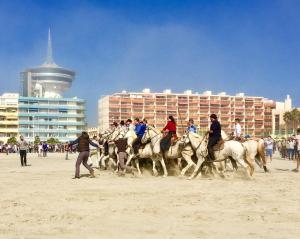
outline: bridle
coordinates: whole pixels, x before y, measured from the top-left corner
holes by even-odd
[[[120,134],[121,136],[122,130],[120,129],[117,135],[112,139],[109,141],[115,141],[116,137],[117,138]],[[113,133],[116,129],[112,132]],[[123,132],[125,133],[124,130]],[[124,136],[125,136],[125,135],[124,134]]]
[[[153,131],[155,134],[152,138],[150,134],[150,129],[147,125],[146,132],[147,136],[148,134],[149,139],[144,143],[152,142],[152,139],[157,138],[155,137],[160,136],[160,134],[156,132],[155,131],[154,129]],[[158,141],[160,139],[157,139],[153,145],[155,145]]]
[[[207,137],[207,135],[205,135],[199,143],[197,147],[194,149],[195,151],[196,152]],[[205,158],[204,151],[200,151],[200,155]],[[191,139],[189,135],[190,135],[189,131],[187,135],[189,140],[191,143]]]

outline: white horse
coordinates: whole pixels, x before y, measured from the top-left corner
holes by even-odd
[[[116,168],[118,160],[118,156],[116,150],[117,150],[115,145],[114,142],[116,140],[121,137],[124,137],[125,133],[125,132],[122,128],[118,127],[117,129],[111,130],[106,131],[102,136],[102,139],[108,143],[108,155],[104,155],[104,151],[102,154],[100,158],[100,162],[102,167],[105,169],[106,169],[106,160],[109,160]]]
[[[151,146],[150,142],[144,143],[146,142],[141,142],[145,144],[144,147],[139,149],[138,153],[138,157],[134,159],[135,164],[138,171],[138,175],[142,175],[139,165],[139,160],[142,159],[151,159],[153,163],[153,173],[156,177],[158,174],[158,173],[155,166],[155,161],[159,161],[161,162],[163,169],[165,166],[164,161],[160,161],[160,157],[159,159],[156,153],[155,155]],[[137,136],[134,130],[133,129],[129,129],[126,133],[124,137],[127,138],[128,149],[127,150],[128,155],[128,159],[126,163],[127,167],[130,164],[135,155],[134,154],[132,146],[133,142],[136,140]]]
[[[187,161],[187,166],[181,170],[181,176],[184,176],[188,169],[192,167],[196,167],[196,164],[192,161],[192,157],[194,153],[192,148],[190,144],[189,143],[185,143],[185,140],[178,140],[174,145],[170,146],[169,150],[165,153],[164,157],[168,160],[172,160],[182,158]],[[150,141],[150,144],[152,148],[155,159],[157,159],[161,162],[164,172],[164,176],[167,176],[167,169],[166,169],[163,157],[161,153],[160,144],[160,142],[163,136],[162,135],[158,130],[153,127],[149,126],[148,125],[145,133],[142,139],[142,143],[145,143]],[[153,170],[155,169],[155,165],[157,160],[153,160]]]
[[[229,141],[225,141],[223,149],[214,152],[215,160],[215,162],[225,161],[228,157],[234,160],[240,165],[244,168],[246,177],[249,177],[247,161],[245,148],[244,147],[241,143],[236,141],[231,140]],[[187,137],[196,152],[197,157],[198,159],[196,167],[194,171],[190,177],[190,179],[194,178],[198,172],[208,154],[207,147],[208,141],[208,137],[207,135],[202,138],[196,136],[196,134],[190,132]],[[249,164],[251,171],[250,170],[250,175],[252,175],[253,171],[250,164]]]
[[[266,165],[265,151],[264,140],[262,139],[251,139],[251,138],[244,141],[241,142],[241,143],[245,148],[247,152],[247,158],[249,162],[252,166],[254,169],[254,163],[258,163],[257,164],[261,169],[263,166],[264,171],[267,172],[268,172]],[[230,137],[227,136],[225,132],[222,131],[222,138],[225,140],[229,139]]]

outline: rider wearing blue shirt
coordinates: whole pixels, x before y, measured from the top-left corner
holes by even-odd
[[[144,134],[146,129],[146,125],[142,122],[140,122],[136,124],[135,127],[135,132],[138,137],[143,137]]]
[[[187,132],[190,132],[197,133],[197,128],[195,127],[193,119],[189,119],[188,125]]]
[[[137,117],[134,121],[135,128],[135,132],[137,136],[137,139],[133,142],[132,146],[134,151],[134,154],[137,155],[138,153],[138,151],[142,143],[141,142],[143,136],[146,130],[146,120],[140,122],[138,118]]]

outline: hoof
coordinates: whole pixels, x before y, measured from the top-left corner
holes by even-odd
[[[165,178],[169,175],[165,174],[161,177]]]
[[[265,165],[264,167],[263,165],[264,172],[266,173],[270,172]]]

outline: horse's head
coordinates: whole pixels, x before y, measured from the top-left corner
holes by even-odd
[[[144,144],[150,140],[151,139],[150,130],[149,126],[147,126],[144,134],[141,140],[142,143]]]
[[[189,132],[187,132],[187,134],[182,135],[182,136],[180,140],[181,143],[186,144],[190,143]]]
[[[144,144],[150,141],[160,135],[160,132],[153,127],[151,126],[147,126],[144,134],[142,138],[141,142]]]
[[[207,154],[208,135],[208,134],[201,136],[197,134],[192,132],[188,132],[187,135],[188,139],[192,146],[194,150],[200,152],[201,154],[206,156]]]
[[[109,138],[110,141],[115,141],[121,138],[125,138],[124,137],[126,133],[122,128],[116,128],[112,133]]]

